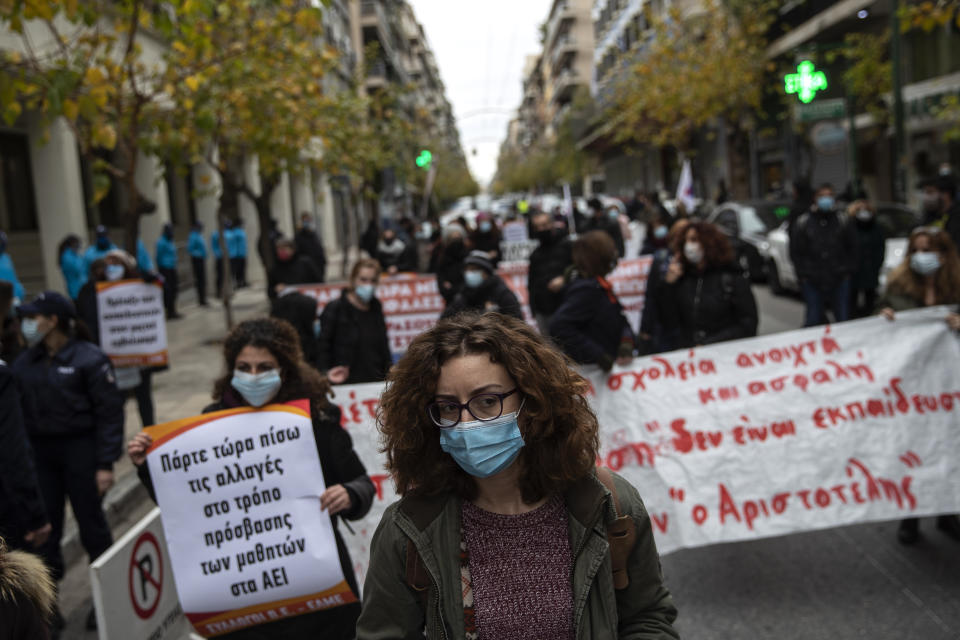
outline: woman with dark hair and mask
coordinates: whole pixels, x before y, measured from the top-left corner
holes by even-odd
[[[921,227],[912,232],[903,262],[890,273],[884,294],[877,306],[879,313],[889,320],[894,321],[896,312],[937,305],[956,305],[960,300],[960,259],[956,248],[948,233],[937,227]],[[909,518],[901,521],[898,531],[898,540],[905,545],[913,545],[919,538],[919,518]],[[942,515],[937,518],[936,527],[950,537],[960,542],[960,518],[956,515]],[[948,325],[955,331],[960,331],[960,313],[949,313],[946,318]]]
[[[563,301],[552,317],[549,325],[550,335],[564,352],[579,364],[596,365],[608,372],[615,362],[622,365],[628,364],[632,358],[635,345],[635,336],[624,315],[622,306],[606,276],[616,268],[618,255],[614,241],[606,231],[594,230],[581,235],[572,244],[572,258],[576,271],[563,293]]]
[[[317,506],[331,516],[341,566],[346,580],[359,599],[359,591],[350,558],[337,526],[338,519],[358,520],[369,511],[376,490],[352,446],[350,435],[340,425],[341,410],[328,400],[332,393],[329,383],[303,359],[297,332],[286,322],[273,317],[244,321],[231,331],[224,343],[225,374],[214,383],[213,398],[215,402],[204,409],[204,413],[239,407],[261,407],[271,403],[283,403],[304,398],[309,399],[315,439],[326,488]],[[360,607],[358,602],[333,608],[280,620],[219,636],[225,640],[265,640],[296,638],[352,639]],[[141,479],[154,499],[153,485],[146,462],[146,453],[153,441],[149,435],[141,433],[128,443],[127,451]]]
[[[452,223],[443,227],[440,242],[435,248],[434,254],[431,258],[431,270],[436,273],[439,293],[443,297],[446,304],[450,303],[463,286],[463,262],[469,253],[470,245],[464,228],[461,224]]]
[[[727,238],[715,225],[703,222],[693,222],[676,238],[673,248],[674,257],[668,268],[659,291],[659,302],[665,326],[676,326],[679,334],[677,348],[688,348],[754,336],[757,332],[758,317],[755,299],[747,281],[736,268],[733,251]]]
[[[650,519],[634,486],[607,470],[597,470],[598,422],[585,399],[590,387],[557,349],[525,322],[502,314],[464,314],[443,321],[416,337],[390,375],[379,405],[378,423],[390,473],[402,498],[387,509],[373,538],[362,611],[356,630],[358,640],[393,638],[527,639],[678,638],[672,625],[677,613],[662,577]]]
[[[384,380],[392,363],[385,319],[380,301],[376,298],[375,291],[381,274],[379,262],[368,258],[359,260],[352,268],[348,287],[344,289],[340,298],[330,301],[324,308],[319,320],[320,328],[317,366],[333,384],[375,382]]]

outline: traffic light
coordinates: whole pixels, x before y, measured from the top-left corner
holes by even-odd
[[[418,167],[425,170],[429,170],[433,159],[432,153],[428,150],[424,149],[420,153],[416,159],[416,163]]]

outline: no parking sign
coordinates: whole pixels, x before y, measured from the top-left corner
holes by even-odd
[[[191,637],[190,628],[180,606],[175,586],[171,576],[171,568],[161,524],[159,508],[155,508],[91,565],[91,582],[100,640],[179,640]]]

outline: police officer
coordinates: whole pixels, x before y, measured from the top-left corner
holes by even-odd
[[[29,348],[14,361],[13,372],[19,379],[23,393],[24,420],[34,452],[39,483],[52,528],[51,535],[38,550],[58,581],[65,574],[60,545],[63,530],[64,502],[68,496],[79,527],[81,542],[92,561],[111,546],[112,538],[100,501],[114,481],[112,466],[122,453],[123,423],[122,396],[117,390],[112,364],[100,348],[89,342],[85,326],[77,322],[73,303],[61,294],[47,290],[19,309],[22,333]],[[96,622],[91,616],[88,627]]]

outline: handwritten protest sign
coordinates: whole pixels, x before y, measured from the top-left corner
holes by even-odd
[[[147,283],[141,280],[121,280],[121,281],[97,283],[97,304],[100,345],[116,367],[166,365],[168,361],[166,328],[162,295],[162,286],[158,283]]]
[[[959,511],[960,443],[960,342],[944,323],[946,308],[900,313],[895,323],[875,318],[751,339],[635,360],[630,367],[588,374],[594,390],[589,399],[599,418],[601,437],[600,463],[620,473],[639,490],[649,511],[660,552],[729,541],[752,539],[863,522]],[[343,411],[343,423],[377,488],[377,500],[355,535],[347,540],[359,579],[364,578],[370,538],[385,507],[397,498],[378,450],[374,418],[382,384],[338,387],[336,399]]]
[[[445,303],[437,288],[436,276],[432,274],[402,274],[397,276],[383,278],[377,288],[376,295],[383,307],[391,351],[395,359],[402,355],[413,338],[434,325],[443,311]],[[622,260],[608,279],[624,307],[625,314],[634,331],[638,331],[651,259],[650,257],[628,260]],[[516,295],[522,306],[524,315],[528,322],[533,323],[533,317],[529,307],[529,295],[527,289],[528,265],[525,261],[501,263],[498,274]],[[326,304],[341,296],[343,284],[303,284],[289,288],[317,299],[318,314]]]
[[[346,604],[357,601],[342,574],[330,516],[320,510],[319,497],[325,489],[311,423],[309,403],[304,400],[257,409],[247,408],[227,410],[150,427],[147,432],[155,439],[147,458],[161,512],[178,593],[186,616],[200,633],[208,637],[266,622]]]

